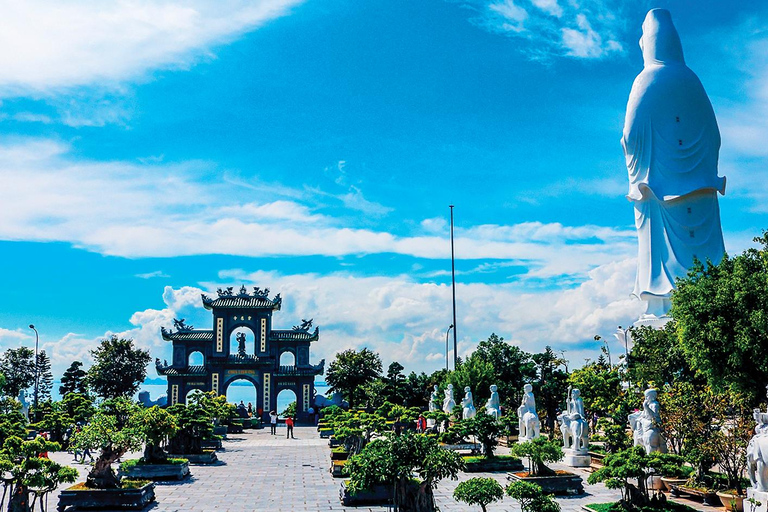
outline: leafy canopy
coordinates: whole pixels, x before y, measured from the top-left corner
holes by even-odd
[[[503,499],[503,488],[494,478],[487,478],[475,477],[463,482],[459,483],[454,491],[453,496],[457,501],[463,502],[469,505],[480,505],[483,512],[485,512],[488,504]]]
[[[362,386],[368,383],[380,378],[382,370],[382,363],[378,354],[365,348],[359,351],[351,349],[337,353],[335,359],[330,364],[326,373],[326,381],[334,392],[340,392],[347,400],[352,408],[363,402],[364,396]]]
[[[90,388],[99,396],[105,399],[131,396],[137,392],[147,373],[147,366],[151,360],[149,352],[135,347],[132,339],[121,339],[116,336],[102,340],[98,348],[90,351],[95,363],[88,371],[87,381]]]

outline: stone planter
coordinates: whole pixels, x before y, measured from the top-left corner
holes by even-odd
[[[220,425],[222,426],[218,426],[214,427],[213,435],[217,435],[226,438],[227,430],[228,432],[228,427],[225,425]]]
[[[344,451],[344,452],[331,451],[331,460],[347,460],[349,457],[349,452]]]
[[[340,486],[340,490],[339,494],[342,505],[347,506],[372,505],[382,505],[391,503],[392,499],[392,487],[382,484],[376,485],[372,490],[366,491],[362,491],[354,495],[349,492],[346,487],[346,482],[342,482]]]
[[[714,491],[690,488],[680,485],[672,485],[671,493],[673,497],[687,497],[694,500],[703,501],[706,505],[719,506],[719,499]]]
[[[579,476],[572,473],[568,473],[563,471],[551,476],[523,476],[528,474],[512,473],[508,475],[508,480],[513,482],[516,481],[523,481],[535,484],[540,486],[545,494],[566,495],[576,495],[584,493],[583,484],[583,479]]]
[[[329,447],[334,448],[342,445],[343,444],[340,440],[333,437],[330,437],[329,440]]]
[[[227,426],[227,432],[225,433],[232,434],[236,434],[243,433],[244,429],[244,425],[241,423],[234,423]]]
[[[726,511],[731,512],[735,506],[736,512],[743,512],[744,508],[743,503],[746,498],[746,496],[727,493],[725,492],[716,492],[717,495]]]
[[[322,429],[319,431],[321,439],[322,438],[330,438],[330,436],[334,434],[334,431],[331,429]]]
[[[218,450],[222,449],[222,439],[209,439],[202,441],[201,446],[204,449],[209,449]]]
[[[679,486],[683,485],[687,482],[686,478],[665,477],[661,477],[661,481],[667,491],[671,491],[673,485]]]
[[[59,495],[58,512],[64,512],[69,506],[78,509],[123,509],[140,510],[155,500],[155,482],[149,482],[139,488],[113,489],[88,489],[81,483],[61,491]]]
[[[330,471],[334,478],[340,478],[349,476],[348,471],[345,466],[346,466],[347,462],[346,460],[331,460]]]
[[[171,479],[181,480],[185,478],[190,474],[188,461],[181,464],[138,464],[130,467],[124,470],[122,464],[119,473],[120,476],[132,479],[146,479],[150,480]]]
[[[219,461],[214,450],[210,450],[204,450],[202,454],[169,454],[169,457],[174,458],[186,458],[189,462],[189,464],[200,465],[214,464]]]
[[[479,454],[482,449],[482,445],[479,443],[448,444],[447,444],[442,443],[438,446],[443,449],[455,451],[468,451],[474,454]]]
[[[499,459],[495,458],[490,460],[483,460],[476,462],[466,462],[465,473],[488,472],[500,472],[519,471],[524,469],[521,459]]]

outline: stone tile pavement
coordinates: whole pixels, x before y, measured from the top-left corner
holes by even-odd
[[[296,440],[286,439],[284,428],[278,430],[278,436],[271,436],[268,430],[248,430],[241,434],[230,435],[224,442],[224,450],[217,453],[221,464],[213,466],[191,466],[192,477],[182,482],[158,482],[156,489],[157,502],[146,509],[155,512],[205,512],[209,511],[234,512],[256,511],[287,512],[339,511],[380,512],[392,510],[386,507],[343,507],[339,500],[339,479],[332,478],[329,472],[329,451],[326,439],[320,439],[315,429],[310,427],[296,427]],[[455,501],[451,496],[458,482],[477,476],[491,476],[506,486],[506,473],[489,474],[462,474],[458,481],[443,481],[435,492],[437,504],[443,512],[481,510]],[[607,489],[601,484],[593,486],[585,485],[586,496],[558,498],[563,512],[581,511],[581,505],[588,503],[614,501],[619,493]],[[488,507],[489,512],[520,512],[519,505],[509,497]],[[72,454],[60,452],[51,455],[56,461],[78,467],[84,480],[88,465],[74,464]],[[54,492],[49,499],[49,509],[54,510],[58,501],[58,495]],[[723,509],[698,505],[697,510],[715,512]]]

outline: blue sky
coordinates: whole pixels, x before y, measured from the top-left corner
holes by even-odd
[[[259,285],[281,293],[286,301],[275,323],[288,327],[311,316],[322,330],[312,357],[331,359],[338,349],[368,346],[414,370],[432,371],[442,365],[445,330],[451,322],[448,204],[455,204],[460,354],[494,331],[530,351],[551,343],[576,365],[599,353],[593,335],[606,336],[637,318],[640,303],[631,300],[636,248],[631,205],[625,200],[626,171],[619,141],[629,88],[643,64],[638,44],[644,12],[653,7],[669,7],[682,39],[688,65],[699,75],[713,102],[723,137],[720,174],[728,177],[727,195],[720,202],[727,250],[739,253],[767,225],[768,41],[765,3],[741,2],[724,10],[714,1],[507,0],[401,1],[284,0],[188,2],[144,0],[107,3],[37,1],[0,8],[0,178],[0,349],[33,342],[27,324],[35,323],[59,371],[110,332],[133,337],[156,357],[169,357],[158,328],[182,316],[201,328],[211,324],[198,296],[219,286]]]

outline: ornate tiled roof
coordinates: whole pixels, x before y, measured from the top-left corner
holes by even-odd
[[[317,326],[313,332],[302,330],[292,329],[294,330],[272,330],[269,335],[270,340],[279,341],[316,341],[319,337],[319,329]]]
[[[158,375],[175,376],[202,376],[207,375],[207,373],[204,366],[189,366],[185,368],[175,368],[171,366],[156,364],[156,368]]]
[[[269,289],[261,289],[258,287],[254,287],[253,292],[249,293],[243,285],[238,293],[234,292],[232,287],[217,290],[218,297],[214,299],[202,293],[202,301],[205,308],[211,310],[216,308],[235,309],[263,309],[280,310],[282,300],[279,293],[272,299],[268,298]]]
[[[167,330],[163,327],[161,327],[161,333],[164,340],[171,341],[206,341],[210,342],[214,339],[212,330],[188,330],[175,332]]]

